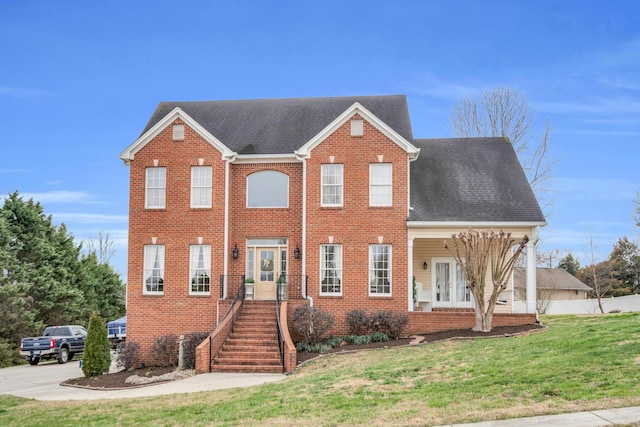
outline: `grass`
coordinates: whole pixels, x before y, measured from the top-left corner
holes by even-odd
[[[280,426],[295,425],[434,425],[640,405],[640,314],[617,314],[598,316],[556,316],[543,318],[548,330],[520,337],[452,341],[406,348],[370,351],[322,358],[308,363],[281,382],[250,388],[126,400],[75,402],[44,402],[0,395],[0,426],[56,424],[92,426],[133,425],[214,425],[219,426],[252,425]]]

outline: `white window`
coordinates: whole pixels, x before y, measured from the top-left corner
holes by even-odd
[[[273,171],[262,171],[251,174],[247,178],[247,208],[284,208],[288,207],[289,182],[289,177],[281,172]]]
[[[369,295],[391,295],[391,245],[369,245]]]
[[[323,164],[321,167],[321,206],[343,206],[343,164]]]
[[[211,208],[212,204],[212,168],[209,166],[193,166],[191,169],[191,208]]]
[[[164,290],[164,267],[165,249],[164,245],[144,245],[144,294],[163,294]]]
[[[320,295],[342,295],[342,289],[341,285],[342,275],[342,245],[321,245],[320,248],[321,252],[320,257]]]
[[[211,268],[211,245],[190,245],[190,294],[210,294]]]
[[[166,167],[151,167],[146,169],[146,183],[145,206],[147,208],[165,208],[166,200]]]
[[[370,166],[370,206],[392,206],[392,164],[388,163],[372,163]]]

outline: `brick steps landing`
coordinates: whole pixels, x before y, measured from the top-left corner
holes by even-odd
[[[278,345],[277,326],[274,301],[245,301],[237,320],[233,331],[229,336],[212,364],[212,372],[278,373],[283,373]]]

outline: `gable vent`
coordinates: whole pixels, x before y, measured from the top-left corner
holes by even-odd
[[[351,120],[351,136],[363,136],[363,120]]]
[[[173,125],[173,140],[176,141],[180,141],[184,140],[184,125]]]

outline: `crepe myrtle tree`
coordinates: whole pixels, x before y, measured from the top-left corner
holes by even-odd
[[[490,231],[469,230],[452,235],[453,243],[452,249],[445,240],[444,246],[451,253],[464,275],[467,286],[470,290],[474,300],[476,323],[473,331],[489,332],[492,328],[492,317],[499,296],[506,289],[516,262],[529,240],[528,236],[524,236],[519,242],[508,233],[503,231]],[[485,297],[487,273],[489,270],[492,283],[491,295],[487,301]]]

